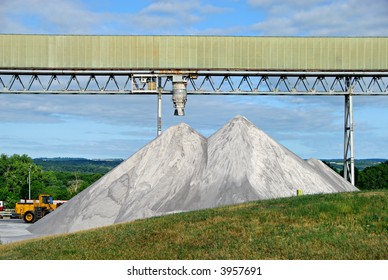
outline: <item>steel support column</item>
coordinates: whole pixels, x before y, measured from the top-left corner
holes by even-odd
[[[159,136],[161,135],[162,125],[162,89],[163,91],[161,79],[162,78],[158,77],[158,95],[157,116],[157,136]]]
[[[354,140],[353,136],[354,134],[353,111],[353,103],[352,88],[349,77],[346,80],[346,84],[348,92],[345,96],[345,112],[344,135],[344,179],[350,181],[352,185],[355,185],[355,178],[354,155]]]

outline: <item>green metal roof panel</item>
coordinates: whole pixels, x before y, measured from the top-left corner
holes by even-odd
[[[177,69],[189,70],[194,69],[225,70],[285,70],[308,71],[340,71],[344,70],[361,71],[386,71],[388,67],[388,37],[237,37],[207,36],[96,36],[62,35],[0,35],[0,68],[57,69],[138,69],[150,70]]]

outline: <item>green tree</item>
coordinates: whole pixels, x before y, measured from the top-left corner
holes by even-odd
[[[361,171],[358,177],[357,186],[361,189],[381,189],[388,188],[388,161],[385,162],[375,166],[368,167]]]
[[[37,197],[43,188],[43,181],[44,174],[39,166],[36,165],[31,158],[26,155],[16,155],[9,156],[2,154],[0,157],[0,200],[6,201],[9,207],[13,207],[18,200],[22,198],[28,198],[29,194],[28,177],[30,171],[31,181],[31,198]]]
[[[10,157],[4,157],[2,154],[1,160],[2,158],[1,179],[1,183],[2,193],[5,194],[5,198],[2,199],[9,202],[14,203],[18,198],[21,192],[23,185],[27,185],[28,164],[28,157],[24,156],[14,155]],[[26,170],[24,170],[26,165],[27,165]]]
[[[28,175],[30,170],[31,182],[31,199],[37,198],[39,194],[44,193],[52,195],[54,199],[67,200],[71,198],[92,184],[97,180],[103,176],[103,173],[68,172],[58,171],[43,171],[41,166],[36,165],[32,159],[26,155],[15,155],[9,156],[2,154],[0,157],[0,199],[7,202],[8,207],[12,208],[18,200],[28,198],[29,193],[28,184]],[[84,164],[90,164],[88,161]],[[81,168],[79,170],[85,170]]]

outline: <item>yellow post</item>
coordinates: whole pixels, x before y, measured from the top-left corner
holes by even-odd
[[[301,189],[298,189],[297,192],[297,196],[302,196],[303,194]]]

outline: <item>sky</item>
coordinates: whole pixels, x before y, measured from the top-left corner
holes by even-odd
[[[184,1],[172,0],[168,1],[152,0],[135,1],[113,0],[109,1],[75,0],[0,0],[0,34],[69,34],[92,35],[213,35],[236,36],[388,36],[388,0],[365,1],[361,0],[298,0],[294,1],[242,0],[207,1],[199,0]],[[152,95],[142,96],[92,96],[12,95],[0,94],[0,154],[26,154],[32,157],[81,157],[93,159],[127,158],[156,137],[157,127],[157,97]],[[186,122],[203,135],[208,137],[236,115],[243,115],[266,133],[302,158],[342,158],[344,137],[344,97],[318,96],[189,96],[186,106],[186,117],[173,117],[173,107],[170,96],[163,96],[162,130],[181,122]],[[374,97],[354,96],[354,150],[356,158],[388,158],[388,96]]]

